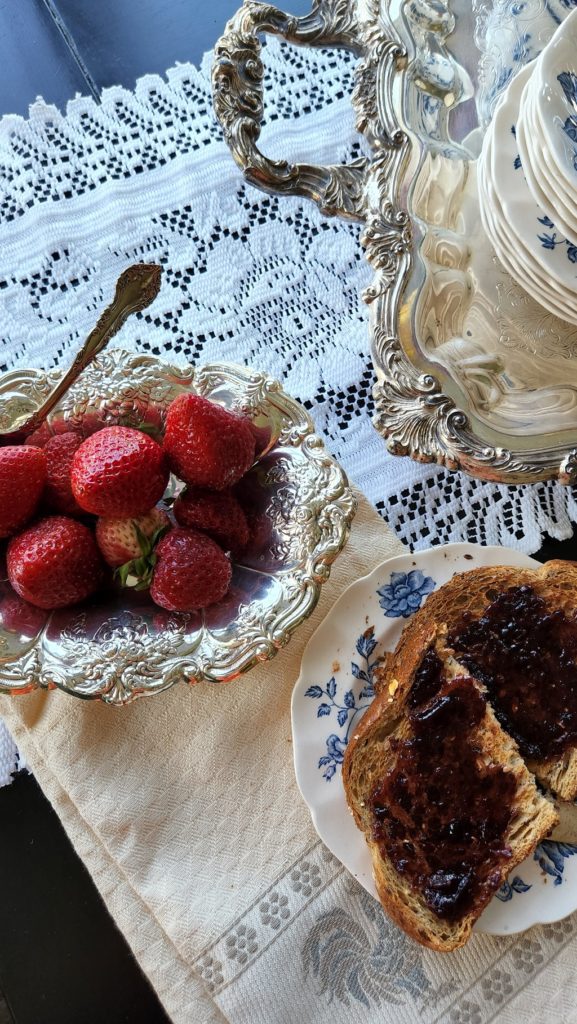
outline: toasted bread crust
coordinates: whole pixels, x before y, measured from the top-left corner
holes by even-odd
[[[577,611],[577,563],[553,561],[536,570],[507,567],[485,567],[458,575],[429,597],[422,609],[409,620],[393,655],[387,658],[377,673],[376,697],[349,742],[343,764],[343,782],[348,803],[359,829],[364,832],[372,856],[374,876],[380,900],[385,910],[415,940],[437,951],[449,951],[463,945],[468,939],[475,920],[483,908],[454,925],[439,920],[408,886],[381,854],[377,844],[372,840],[369,798],[379,773],[385,772],[391,761],[388,740],[392,733],[402,737],[406,728],[405,703],[416,671],[424,654],[432,643],[444,645],[446,636],[460,621],[465,610],[478,617],[498,594],[512,586],[529,585],[546,600],[569,615]],[[537,791],[531,771],[552,788],[561,799],[570,800],[577,794],[577,751],[571,751],[559,760],[525,765],[514,741],[502,730],[489,705],[483,728],[483,752],[496,763],[500,763],[515,773],[518,786],[516,802],[519,813],[506,840],[511,846],[512,858],[503,868],[503,880],[559,822],[556,807]]]
[[[455,575],[452,580],[430,595],[423,607],[409,620],[395,652],[391,670],[396,672],[396,665],[403,663],[408,651],[419,647],[421,634],[441,622],[449,634],[456,628],[466,610],[478,618],[498,594],[511,587],[528,585],[543,599],[568,615],[577,613],[577,563],[551,559],[538,570],[517,568],[508,566],[484,567]],[[542,761],[527,761],[527,765],[542,784],[546,786],[561,800],[571,801],[577,797],[577,749],[570,749],[559,758]]]

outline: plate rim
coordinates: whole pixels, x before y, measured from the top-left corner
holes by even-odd
[[[326,626],[338,616],[339,608],[355,591],[365,589],[393,564],[395,569],[406,569],[407,565],[420,559],[450,555],[462,557],[473,550],[492,561],[484,561],[479,564],[500,565],[515,564],[539,568],[543,563],[519,550],[499,545],[480,545],[467,542],[444,544],[414,552],[407,551],[385,558],[364,575],[353,581],[344,589],[309,639],[302,655],[299,675],[294,685],[291,696],[291,727],[294,769],[297,786],[309,813],[317,835],[348,872],[366,889],[360,875],[342,862],[340,850],[335,850],[331,838],[327,839],[319,822],[319,812],[322,816],[322,804],[311,805],[301,769],[299,751],[302,747],[295,722],[307,671],[307,659]],[[577,908],[577,899],[576,907],[570,908],[561,914],[554,908],[548,916],[545,902],[536,917],[514,929],[503,927],[479,927],[479,919],[474,927],[475,934],[506,935],[520,934],[534,925],[549,924],[563,919]],[[357,830],[357,835],[364,852],[366,852],[366,844],[361,832]],[[340,791],[345,798],[339,775]],[[352,813],[346,808],[352,820]],[[505,553],[505,558],[501,557],[501,553]],[[374,891],[370,893],[376,898]]]

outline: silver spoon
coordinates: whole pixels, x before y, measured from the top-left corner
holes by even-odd
[[[32,414],[15,422],[8,431],[0,433],[0,446],[23,444],[26,438],[42,424],[48,415],[76,380],[80,374],[105,347],[131,314],[142,310],[149,306],[158,294],[161,280],[161,268],[154,264],[136,264],[126,269],[118,279],[113,301],[104,311],[70,367],[39,408]]]

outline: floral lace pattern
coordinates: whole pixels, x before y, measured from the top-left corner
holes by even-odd
[[[112,295],[117,275],[130,262],[153,260],[163,265],[163,287],[152,307],[128,321],[118,341],[123,347],[165,356],[170,362],[225,360],[244,363],[278,377],[288,391],[305,404],[329,448],[403,541],[417,550],[461,539],[537,551],[545,533],[559,539],[570,537],[577,514],[576,491],[549,484],[506,488],[391,456],[371,425],[373,371],[368,345],[367,312],[359,296],[372,277],[359,245],[359,226],[325,218],[307,200],[266,196],[244,183],[227,150],[212,111],[209,76],[211,57],[207,55],[200,69],[181,64],[161,76],[144,76],[132,92],[119,87],[106,90],[99,106],[90,98],[72,99],[65,113],[39,100],[31,109],[29,119],[7,115],[0,123],[0,371],[27,366],[53,367],[69,360]],[[350,101],[354,56],[342,51],[300,49],[269,40],[265,52],[267,106],[263,144],[275,157],[333,162],[349,159],[360,153]]]

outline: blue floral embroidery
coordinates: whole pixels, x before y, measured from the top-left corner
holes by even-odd
[[[377,645],[374,635],[374,627],[370,626],[357,640],[356,647],[361,663],[351,662],[352,676],[363,684],[357,697],[352,688],[345,691],[341,702],[337,697],[337,682],[333,675],[324,688],[318,685],[309,686],[304,695],[314,699],[327,698],[317,707],[317,718],[330,717],[335,710],[339,727],[346,729],[341,736],[331,733],[326,740],[326,753],[318,759],[318,768],[324,768],[323,777],[329,782],[335,774],[337,769],[342,762],[353,722],[359,713],[368,707],[374,695],[373,674],[379,659],[370,660]]]
[[[504,882],[500,889],[496,892],[496,897],[500,900],[504,902],[511,900],[514,893],[523,893],[529,891],[532,887],[531,885],[526,883],[518,876],[514,876],[513,880],[510,883],[508,880]]]
[[[424,597],[431,593],[435,586],[435,581],[430,577],[425,577],[421,570],[416,569],[406,573],[392,572],[390,579],[390,583],[377,590],[380,597],[379,606],[384,609],[386,617],[400,617],[407,618],[419,608]]]
[[[387,1004],[400,1006],[418,1000],[422,1007],[435,1007],[457,988],[453,981],[444,981],[438,986],[428,977],[422,949],[403,934],[387,917],[376,901],[351,880],[349,892],[353,902],[351,911],[339,904],[320,914],[310,929],[301,950],[305,982],[312,976],[328,1004],[335,1000],[345,1007],[363,1007],[372,1010]],[[326,1020],[332,1020],[334,1015],[327,1011]]]
[[[577,845],[560,842],[556,842],[549,840],[545,840],[537,846],[533,856],[543,871],[554,878],[554,885],[559,885],[563,883],[564,863],[565,859],[577,854]]]

